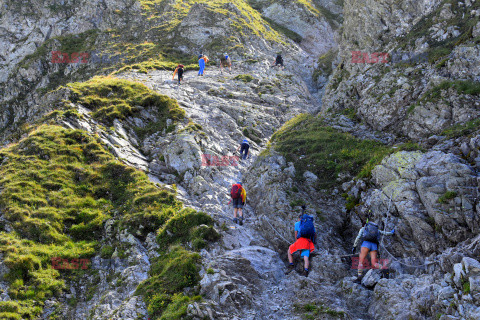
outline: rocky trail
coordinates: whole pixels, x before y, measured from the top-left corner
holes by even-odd
[[[227,205],[230,186],[238,180],[248,185],[255,182],[245,180],[244,173],[249,172],[258,155],[265,147],[265,143],[276,128],[296,113],[312,111],[319,107],[314,104],[316,100],[312,98],[295,107],[295,100],[301,100],[300,94],[290,96],[288,91],[280,93],[262,95],[256,99],[251,86],[234,78],[249,73],[255,83],[268,83],[273,78],[291,81],[292,77],[288,72],[271,68],[266,62],[265,65],[248,68],[234,66],[232,72],[220,72],[217,67],[206,68],[205,77],[198,77],[196,71],[185,72],[183,84],[178,85],[176,80],[172,81],[170,72],[156,71],[143,75],[130,73],[119,75],[123,78],[142,82],[159,93],[175,98],[186,111],[189,118],[196,123],[201,125],[208,138],[200,142],[203,152],[218,155],[218,157],[236,155],[235,149],[244,135],[238,128],[238,121],[252,119],[264,128],[260,132],[262,140],[255,142],[251,141],[250,157],[246,160],[234,160],[231,166],[203,166],[195,179],[202,179],[203,184],[185,185],[184,200],[186,205],[208,213],[214,217],[223,229],[221,243],[202,253],[206,267],[216,271],[212,276],[204,271],[204,277],[201,283],[203,293],[209,298],[221,304],[223,309],[227,306],[224,315],[217,314],[214,319],[300,319],[295,312],[293,304],[298,284],[311,285],[299,274],[284,275],[285,263],[261,233],[277,232],[271,229],[260,232],[256,227],[264,216],[248,203],[248,189],[244,225],[240,226],[232,222],[233,215],[231,205]],[[293,105],[287,109],[280,110],[268,104],[285,102]],[[231,113],[237,113],[239,117],[243,115],[243,119],[239,119]],[[204,311],[199,310],[196,315],[201,316]],[[228,305],[234,307],[229,313]],[[308,97],[308,92],[305,88],[304,95]],[[196,187],[199,194],[195,195]]]
[[[171,72],[155,71],[145,74],[130,72],[117,75],[117,77],[140,82],[159,93],[175,98],[186,112],[189,123],[185,126],[199,125],[201,132],[187,131],[183,134],[152,136],[139,143],[130,132],[132,126],[151,119],[151,115],[146,109],[140,117],[121,122],[115,120],[113,130],[104,128],[91,118],[88,108],[76,106],[84,117],[64,122],[65,126],[97,134],[113,153],[126,164],[145,171],[154,183],[166,185],[175,183],[177,177],[170,173],[172,168],[183,175],[183,182],[176,185],[177,194],[187,207],[206,212],[215,218],[222,235],[220,242],[200,252],[204,260],[202,272],[201,293],[209,303],[195,303],[189,313],[201,318],[210,314],[214,319],[301,319],[294,305],[314,294],[324,297],[325,304],[341,306],[342,302],[332,294],[336,289],[324,283],[324,274],[319,270],[313,269],[308,279],[296,272],[284,275],[286,263],[286,249],[293,240],[293,220],[280,228],[273,226],[271,212],[256,208],[254,193],[249,193],[249,187],[258,183],[262,178],[254,173],[256,161],[270,137],[282,124],[297,114],[318,110],[317,100],[311,96],[306,85],[293,73],[272,68],[266,60],[263,65],[234,67],[232,72],[221,72],[215,67],[207,68],[205,77],[198,77],[196,71],[187,71],[181,85],[171,79]],[[135,297],[129,298],[128,288],[134,288],[146,277],[149,265],[147,261],[156,256],[154,238],[148,237],[144,245],[127,234],[119,234],[118,241],[134,244],[128,267],[122,264],[114,266],[112,271],[122,274],[128,284],[124,290],[113,287],[107,281],[107,270],[101,271],[104,275],[98,296],[118,297],[114,300],[104,299],[94,309],[95,318],[101,319],[107,314],[113,314],[115,320],[131,313],[131,305],[142,306]],[[230,186],[238,180],[247,186],[247,205],[243,212],[245,217],[243,227],[233,223],[232,207],[228,204]],[[239,160],[235,150],[245,136],[251,143],[249,159]],[[77,313],[88,313],[88,305],[80,303],[77,307]],[[205,155],[219,161],[204,162]],[[329,261],[328,267],[346,263]],[[259,88],[265,88],[266,92],[255,92]],[[242,127],[250,129],[248,137]],[[297,271],[301,270],[302,263],[297,263]],[[119,296],[128,301],[123,303]]]

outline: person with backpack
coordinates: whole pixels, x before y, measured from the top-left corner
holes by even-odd
[[[223,72],[223,67],[228,67],[230,72],[231,72],[231,67],[232,63],[230,58],[227,53],[225,53],[221,56],[220,61],[220,66],[222,74]]]
[[[363,270],[365,265],[365,259],[370,251],[371,264],[373,268],[380,268],[378,264],[377,253],[381,235],[392,235],[395,233],[395,229],[389,232],[385,232],[379,229],[378,225],[374,222],[369,222],[367,218],[367,223],[360,229],[358,234],[355,240],[354,245],[352,249],[352,254],[355,254],[356,248],[361,239],[363,241],[361,247],[360,256],[359,254],[358,276],[357,281],[360,280],[363,274]]]
[[[302,212],[299,217],[299,221],[296,222],[294,227],[295,229],[295,238],[297,239],[289,248],[287,253],[288,255],[289,265],[285,273],[287,274],[294,270],[295,268],[293,261],[293,254],[298,251],[300,251],[300,256],[304,258],[304,269],[303,274],[306,278],[309,273],[309,259],[310,253],[314,251],[314,245],[316,234],[313,219],[314,218],[304,213],[306,208],[303,204],[302,208]]]
[[[199,67],[199,71],[198,75],[201,76],[202,76],[204,75],[204,71],[206,63],[207,60],[205,59],[203,54],[201,54],[198,56],[199,60],[198,59]]]
[[[243,225],[243,206],[245,205],[246,199],[246,194],[245,187],[244,189],[241,182],[237,182],[236,184],[233,184],[230,193],[231,199],[232,197],[234,212],[234,217],[233,222],[238,224]],[[237,212],[239,216],[239,219],[237,219]]]
[[[240,159],[246,159],[248,155],[249,149],[249,143],[247,139],[244,139],[241,143],[239,147],[238,147],[236,151],[240,150]]]
[[[276,66],[280,65],[282,70],[284,69],[284,63],[282,55],[279,53],[276,58],[273,65],[271,66]]]
[[[181,84],[181,80],[183,80],[184,66],[185,65],[179,64],[176,68],[173,74],[172,80],[174,80],[176,74],[178,74],[178,82],[179,86]]]

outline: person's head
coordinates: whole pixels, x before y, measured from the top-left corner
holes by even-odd
[[[228,56],[228,54],[226,53],[224,53],[224,56]]]
[[[244,143],[248,143],[248,141],[249,140],[245,139],[241,142]]]
[[[201,54],[197,56],[199,57],[197,58],[201,59],[203,56],[203,54]]]
[[[237,182],[237,184],[242,185],[242,182]]]

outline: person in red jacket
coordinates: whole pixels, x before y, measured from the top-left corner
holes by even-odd
[[[242,186],[241,182],[237,182],[236,184],[233,184],[230,193],[233,203],[234,213],[234,217],[233,221],[234,223],[238,223],[243,226],[243,210],[242,210],[245,204],[246,200],[246,192],[244,188]],[[237,212],[239,216],[239,219],[237,219]]]

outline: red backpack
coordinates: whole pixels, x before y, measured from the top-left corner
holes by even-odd
[[[241,198],[242,188],[243,187],[239,184],[233,184],[231,190],[231,195],[232,199],[236,199]]]

